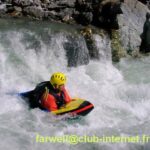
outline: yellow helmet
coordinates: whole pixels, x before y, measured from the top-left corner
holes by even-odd
[[[59,85],[57,86],[64,85],[66,82],[66,78],[65,74],[58,72],[57,72],[53,74],[50,79],[50,83],[54,86],[55,85]]]

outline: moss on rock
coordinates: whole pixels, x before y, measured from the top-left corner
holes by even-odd
[[[121,60],[119,59],[126,56],[126,52],[123,48],[121,44],[119,32],[118,30],[111,30],[111,41],[112,55],[112,59],[114,62],[118,62]]]

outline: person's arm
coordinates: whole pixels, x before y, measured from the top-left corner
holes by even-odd
[[[50,111],[54,111],[58,109],[56,104],[55,99],[53,96],[46,92],[45,92],[41,98],[42,101],[41,102],[42,106],[48,110]]]
[[[65,99],[66,103],[70,102],[71,100],[71,98],[69,94],[65,88],[64,87],[64,91],[63,89],[65,95]]]

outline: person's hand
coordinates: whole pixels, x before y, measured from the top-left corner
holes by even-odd
[[[76,97],[71,99],[73,101],[74,101],[78,99],[80,99]]]

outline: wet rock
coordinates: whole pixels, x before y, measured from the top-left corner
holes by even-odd
[[[101,26],[105,28],[115,29],[119,29],[119,26],[117,16],[118,14],[122,14],[123,13],[121,9],[121,3],[117,3],[111,2],[110,1],[106,3],[106,0],[104,4],[103,2],[103,6],[102,4],[98,7],[96,12],[95,13],[94,21],[96,25],[97,24],[99,26]],[[97,16],[99,17],[96,17]]]
[[[139,53],[139,49],[136,49],[132,51],[131,56],[134,58],[141,58],[143,56]]]
[[[142,39],[140,47],[140,51],[144,53],[150,52],[150,13],[147,13],[146,16],[146,20],[144,24],[143,31],[143,33],[141,35],[141,39]]]
[[[45,15],[48,20],[55,21],[59,21],[61,19],[57,12],[53,11],[47,11]]]
[[[65,15],[67,16],[63,16],[65,17],[61,20],[66,23],[70,23],[70,24],[74,22],[74,19],[69,15]]]
[[[7,10],[6,5],[7,4],[1,4],[0,7],[0,17],[4,16]]]
[[[12,17],[21,17],[22,15],[22,8],[17,6],[12,7],[12,6],[8,8],[7,11]]]
[[[39,0],[33,0],[33,5],[36,6],[41,6],[41,1]]]
[[[66,16],[69,15],[71,17],[74,11],[74,9],[70,8],[64,8],[66,9],[62,9],[61,12],[58,13],[59,15],[62,19]]]
[[[49,4],[51,2],[48,0],[42,0],[40,1],[44,4]]]
[[[27,6],[29,7],[25,7],[23,10],[23,13],[26,15],[32,16],[38,19],[40,19],[44,18],[44,12],[41,7],[31,6]]]
[[[58,12],[59,11],[63,11],[63,9],[72,8],[74,8],[75,4],[75,0],[69,1],[70,0],[66,1],[68,0],[65,0],[61,1],[55,1],[57,2],[54,1],[48,4],[50,5],[47,6],[49,10],[54,10]]]
[[[33,0],[12,0],[13,5],[27,7],[25,6],[29,6],[33,4]]]
[[[82,12],[84,13],[79,14],[77,20],[79,22],[81,23],[79,24],[86,25],[92,24],[91,23],[93,19],[93,14],[90,12]]]
[[[61,6],[64,6],[70,8],[68,7],[73,8],[75,7],[75,4],[76,0],[62,0],[57,3],[57,4]]]
[[[8,7],[8,11],[5,11],[9,14],[13,12],[15,15],[14,11],[17,12],[22,12],[23,15],[28,16],[39,19],[43,19],[48,18],[46,19],[52,20],[59,21],[57,20],[64,22],[69,23],[73,20],[83,25],[87,25],[92,24],[97,25],[100,27],[106,27],[106,25],[110,27],[110,28],[114,28],[118,29],[119,27],[118,28],[117,14],[119,14],[120,5],[117,3],[119,0],[72,0],[4,0],[0,0],[4,3],[9,3],[13,6]],[[55,13],[48,13],[52,11],[55,11]],[[19,8],[16,8],[21,10],[16,10],[15,6]]]
[[[126,56],[126,52],[125,51],[121,45],[120,37],[119,32],[120,31],[115,30],[111,30],[111,41],[112,55],[112,59],[114,62],[118,62],[121,60],[119,59]]]
[[[65,15],[67,16],[64,16],[63,20],[64,22],[68,22],[70,20],[70,16],[69,15]]]
[[[47,10],[51,10],[49,11],[54,10],[57,12],[60,12],[61,10],[66,8],[67,7],[60,5],[55,4],[57,3],[52,3],[50,4],[49,4],[47,8],[49,9]]]
[[[87,46],[89,53],[89,55],[91,59],[100,59],[99,51],[97,47],[93,38],[93,33],[91,28],[89,27],[85,27],[87,28],[83,28],[81,31],[81,34],[84,36]]]
[[[20,7],[14,6],[14,10],[18,12],[22,12],[22,8]]]
[[[9,4],[10,5],[6,5],[7,9],[7,13],[11,13],[15,10],[13,5]]]
[[[81,12],[91,12],[93,10],[92,3],[93,2],[89,3],[91,2],[86,2],[83,0],[78,0],[76,1],[76,5],[75,5],[77,10],[79,10]]]
[[[17,18],[22,16],[22,12],[20,12],[15,10],[9,14],[13,17],[17,17]]]
[[[147,4],[148,0],[138,0],[141,2],[145,4]]]
[[[75,37],[70,35],[71,36],[67,36],[68,41],[66,41],[63,45],[63,46],[66,51],[66,55],[68,59],[68,66],[71,67],[75,67],[79,65],[83,65],[88,64],[90,59],[88,50],[86,46],[86,43],[85,43],[83,38],[81,37],[77,37],[79,36]]]
[[[1,0],[1,2],[10,3],[8,4],[12,3],[12,0]]]

